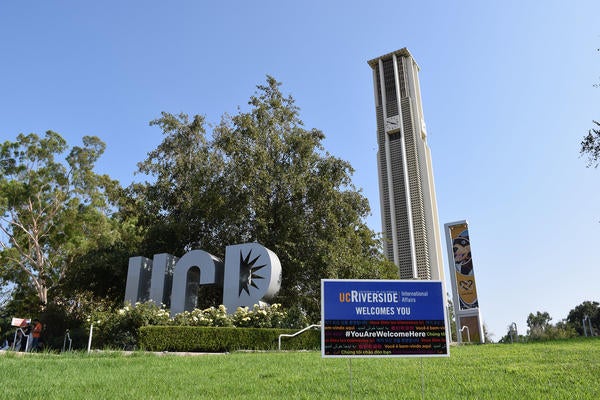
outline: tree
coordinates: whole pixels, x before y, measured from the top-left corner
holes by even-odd
[[[449,325],[450,333],[449,331],[451,341],[456,343],[457,339],[456,320],[455,316],[453,303],[451,299],[451,295],[447,292],[447,306],[446,304],[447,312],[447,316],[449,321]]]
[[[33,134],[19,134],[15,142],[5,141],[0,148],[0,278],[3,283],[12,283],[24,288],[28,286],[35,290],[40,304],[44,306],[48,301],[48,292],[62,281],[76,257],[98,246],[114,242],[115,237],[109,216],[111,211],[110,195],[119,185],[105,175],[99,175],[93,172],[95,163],[104,151],[105,144],[96,137],[90,136],[83,137],[83,146],[75,146],[69,149],[65,140],[57,132],[47,131],[43,137]]]
[[[583,322],[584,318],[587,316],[591,323],[593,331],[597,334],[600,330],[600,303],[593,301],[584,301],[569,312],[566,320],[575,330],[580,336],[584,335]]]
[[[580,146],[580,155],[587,155],[588,159],[588,167],[592,166],[595,168],[600,164],[600,122],[596,121],[592,121],[599,129],[595,129],[593,128],[589,130],[587,135],[582,139]]]
[[[580,155],[587,155],[588,159],[588,167],[593,166],[595,169],[600,163],[600,128],[600,122],[593,120],[592,122],[597,126],[589,130],[587,135],[583,139],[580,144]],[[600,82],[592,85],[597,88],[600,87]],[[600,52],[600,49],[596,49],[596,51]]]
[[[299,117],[299,110],[291,96],[286,97],[279,90],[280,83],[268,76],[266,84],[259,86],[249,102],[250,110],[233,116],[225,115],[211,133],[207,134],[203,116],[196,115],[191,119],[185,114],[174,115],[166,113],[150,124],[160,127],[165,135],[163,142],[139,166],[139,171],[152,177],[155,181],[132,187],[131,192],[141,211],[140,221],[146,224],[146,251],[169,251],[178,256],[188,249],[199,247],[220,256],[228,244],[257,241],[274,251],[280,259],[283,267],[283,282],[278,301],[287,306],[299,305],[314,317],[318,317],[320,278],[389,278],[394,276],[394,266],[383,259],[380,239],[366,226],[364,219],[370,212],[367,199],[351,183],[352,168],[349,163],[327,153],[321,145],[325,135],[317,129],[305,129]]]
[[[139,216],[139,224],[145,232],[144,251],[149,253],[168,252],[181,255],[185,251],[202,246],[204,250],[216,252],[229,234],[229,229],[235,229],[236,224],[231,227],[223,227],[222,221],[227,213],[221,186],[228,184],[223,177],[223,160],[209,142],[206,134],[204,117],[196,114],[191,122],[186,114],[175,115],[163,112],[161,118],[151,121],[149,125],[160,127],[165,136],[163,142],[154,150],[149,153],[146,160],[138,164],[138,172],[154,178],[153,183],[135,184],[129,188],[132,209],[136,209]]]
[[[129,203],[130,199],[125,191],[118,186],[110,196],[113,204],[109,218],[111,229],[112,240],[100,242],[95,246],[75,256],[67,273],[55,292],[55,301],[57,296],[62,303],[70,302],[86,293],[96,299],[105,299],[120,306],[124,297],[129,257],[140,254],[140,245],[142,237],[135,214],[131,209],[135,206]],[[82,302],[76,300],[77,305]]]
[[[535,315],[532,313],[529,314],[527,320],[527,324],[529,328],[528,333],[531,338],[537,339],[541,338],[548,327],[550,327],[550,322],[552,319],[548,312],[543,312],[537,311]]]
[[[551,318],[549,314],[550,313],[537,311],[536,314],[530,313],[527,319],[527,324],[529,328],[528,333],[528,339],[533,340],[549,340],[570,338],[576,336],[574,329],[569,324],[564,321],[560,321],[555,325],[550,324]]]

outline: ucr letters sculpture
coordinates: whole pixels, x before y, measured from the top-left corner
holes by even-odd
[[[125,298],[125,302],[136,303],[150,300],[158,304],[170,305],[171,317],[184,311],[191,311],[196,307],[199,285],[217,285],[223,287],[223,303],[229,313],[234,313],[238,307],[251,307],[261,301],[273,298],[279,291],[281,284],[281,264],[276,254],[257,242],[226,246],[225,262],[203,250],[192,250],[180,258],[164,253],[154,255],[152,260],[138,256],[129,259]]]

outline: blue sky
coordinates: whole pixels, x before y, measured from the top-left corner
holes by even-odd
[[[600,170],[588,169],[578,154],[580,140],[600,116],[600,90],[592,85],[600,81],[600,33],[597,21],[600,10],[599,1],[399,1],[219,1],[84,1],[0,2],[0,141],[13,140],[18,133],[58,131],[74,146],[85,135],[97,135],[108,145],[98,169],[127,185],[133,181],[136,164],[163,139],[159,130],[147,124],[162,112],[204,114],[209,122],[217,124],[222,114],[246,108],[247,101],[268,73],[283,83],[282,90],[295,98],[306,127],[324,130],[326,149],[355,167],[354,182],[369,200],[374,214],[367,221],[375,231],[381,231],[377,177],[375,121],[371,71],[367,60],[406,46],[419,64],[423,105],[432,153],[440,223],[468,219],[483,320],[498,340],[513,321],[524,334],[528,313],[547,310],[556,322],[567,316],[569,310],[586,299],[600,301],[600,249]]]

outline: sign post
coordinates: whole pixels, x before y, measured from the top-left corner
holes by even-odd
[[[442,281],[418,280],[321,280],[322,319],[321,338],[322,357],[424,357],[449,356],[449,338],[446,331],[446,311]]]

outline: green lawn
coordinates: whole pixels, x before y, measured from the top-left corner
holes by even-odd
[[[284,399],[349,399],[351,394],[357,399],[600,399],[600,338],[528,344],[464,346],[451,348],[451,356],[446,358],[418,358],[322,359],[319,352],[298,352],[236,353],[220,355],[185,356],[161,356],[139,353],[126,356],[119,353],[107,353],[88,355],[84,353],[18,355],[12,352],[0,355],[0,399]]]

